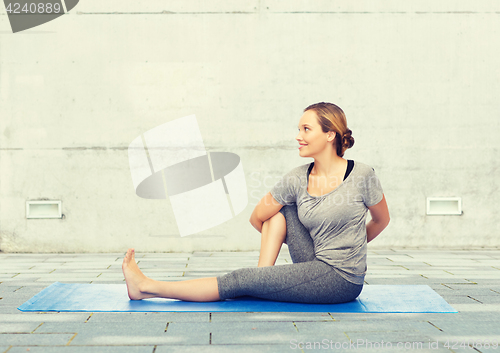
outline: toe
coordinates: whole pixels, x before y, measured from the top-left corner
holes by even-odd
[[[131,255],[130,248],[125,255],[123,261],[123,263],[124,265],[129,263],[131,259]]]

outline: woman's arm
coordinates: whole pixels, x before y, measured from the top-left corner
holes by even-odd
[[[259,202],[256,206],[250,218],[250,222],[255,229],[262,233],[262,224],[277,213],[283,206],[276,201],[273,197],[269,191]]]
[[[368,207],[372,219],[368,222],[366,226],[367,234],[367,242],[372,241],[376,237],[386,228],[390,221],[389,213],[386,201],[384,195],[382,199],[378,204]]]

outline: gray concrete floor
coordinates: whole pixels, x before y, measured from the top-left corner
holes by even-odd
[[[366,285],[381,284],[428,284],[460,313],[453,314],[425,313],[403,314],[304,313],[219,313],[23,313],[17,310],[20,305],[53,282],[72,283],[124,283],[121,271],[122,254],[0,254],[0,352],[235,352],[304,352],[314,350],[333,351],[382,352],[394,351],[443,352],[500,352],[500,348],[490,344],[500,340],[500,250],[448,250],[391,249],[387,250],[369,250]],[[155,279],[172,281],[218,275],[237,268],[257,266],[258,252],[195,252],[191,253],[138,253],[136,257],[145,274]],[[292,263],[285,245],[276,264]]]

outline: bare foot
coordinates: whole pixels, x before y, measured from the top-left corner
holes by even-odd
[[[128,249],[127,253],[124,258],[122,266],[122,270],[127,284],[128,295],[131,300],[139,300],[147,298],[151,298],[155,296],[150,294],[144,291],[145,286],[150,279],[143,274],[139,268],[135,260],[135,254],[134,249]]]

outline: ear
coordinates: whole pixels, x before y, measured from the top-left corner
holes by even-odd
[[[328,131],[328,136],[327,138],[328,142],[333,141],[335,139],[336,133],[332,131],[330,131],[329,133]]]

